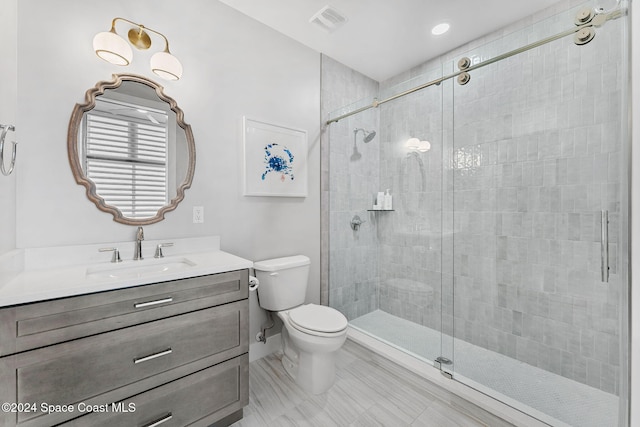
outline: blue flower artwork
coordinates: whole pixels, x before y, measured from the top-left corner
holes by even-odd
[[[293,165],[294,157],[290,150],[285,146],[275,143],[269,143],[264,148],[264,159],[265,169],[261,176],[262,180],[264,181],[270,173],[280,174],[280,181],[284,182],[288,176],[290,180],[294,180]]]

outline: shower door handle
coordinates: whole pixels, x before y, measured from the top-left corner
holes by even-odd
[[[601,213],[601,276],[602,282],[608,282],[609,278],[609,256],[608,245],[609,241],[608,230],[608,226],[609,222],[608,217],[608,211],[604,210]]]

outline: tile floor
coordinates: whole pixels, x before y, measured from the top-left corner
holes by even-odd
[[[320,395],[312,395],[304,392],[287,376],[280,362],[281,352],[276,353],[250,363],[250,402],[244,411],[244,418],[233,427],[294,426],[342,427],[351,426],[370,427],[374,426],[477,427],[481,426],[504,427],[512,425],[407,370],[351,341],[347,341],[337,356],[336,382],[330,390]]]

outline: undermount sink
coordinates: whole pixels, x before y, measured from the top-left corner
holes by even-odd
[[[93,267],[86,270],[86,276],[89,278],[100,278],[123,279],[137,278],[172,273],[185,270],[196,266],[196,263],[186,258],[172,259],[155,259],[136,261],[127,261],[120,263],[114,263],[108,266]]]

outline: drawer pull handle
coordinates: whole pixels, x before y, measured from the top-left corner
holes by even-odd
[[[172,349],[170,347],[169,349],[147,356],[139,358],[134,359],[134,364],[142,363],[148,361],[164,356],[168,355],[172,353]]]
[[[156,421],[150,423],[145,425],[144,427],[155,427],[160,425],[172,419],[172,413],[168,413],[168,414],[161,418]]]
[[[138,303],[134,304],[135,309],[142,308],[162,304],[169,303],[173,301],[173,297],[170,297],[166,298],[142,303]]]

